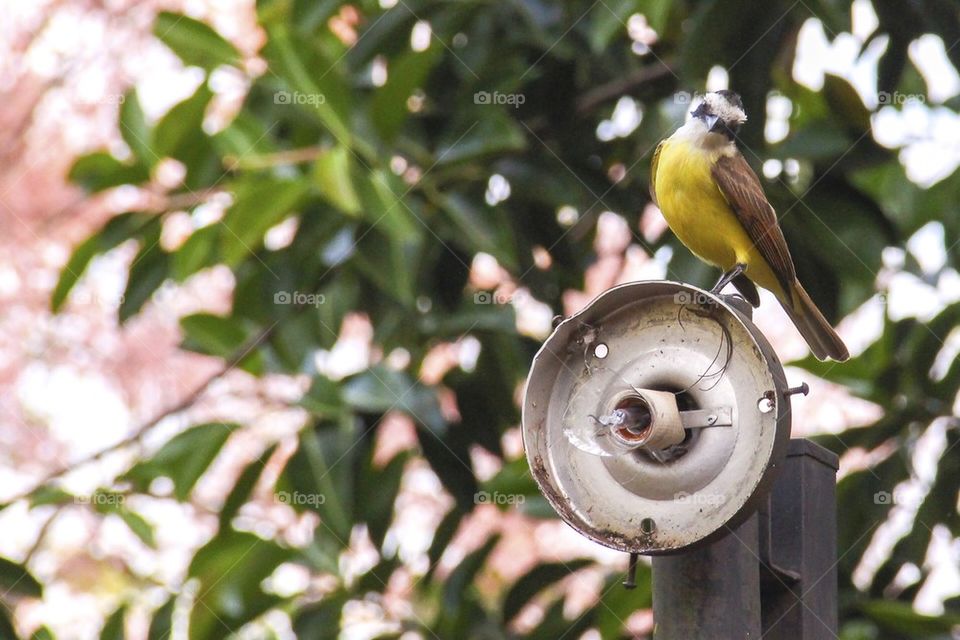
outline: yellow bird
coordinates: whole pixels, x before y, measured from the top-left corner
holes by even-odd
[[[700,259],[725,271],[713,291],[717,293],[730,282],[756,307],[760,302],[755,284],[771,291],[777,298],[818,359],[832,358],[842,362],[850,357],[846,346],[798,281],[793,262],[773,208],[766,198],[759,180],[737,147],[735,140],[738,129],[746,120],[741,98],[731,90],[707,93],[686,123],[659,144],[654,154],[651,170],[651,194],[678,239]]]

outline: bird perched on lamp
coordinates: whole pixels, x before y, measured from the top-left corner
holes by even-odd
[[[756,307],[759,303],[757,284],[774,294],[817,358],[842,361],[850,358],[846,346],[797,279],[794,265],[774,210],[768,201],[758,178],[736,146],[736,133],[746,119],[741,99],[735,92],[725,90],[706,94],[687,122],[659,144],[654,154],[651,169],[651,194],[677,238],[700,259],[725,271],[712,292],[717,293],[730,282]]]

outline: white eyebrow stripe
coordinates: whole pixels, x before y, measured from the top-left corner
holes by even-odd
[[[704,100],[710,109],[711,112],[725,122],[733,122],[742,123],[746,121],[747,117],[743,110],[730,103],[723,97],[715,93],[709,93],[704,96]]]

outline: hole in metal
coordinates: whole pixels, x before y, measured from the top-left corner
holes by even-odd
[[[640,527],[641,531],[645,534],[651,534],[655,531],[656,527],[655,521],[651,518],[643,518],[640,523]]]
[[[767,391],[758,401],[757,407],[761,413],[769,413],[775,408],[775,404],[773,399],[774,391]]]

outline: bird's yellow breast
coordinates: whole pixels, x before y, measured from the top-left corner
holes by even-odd
[[[723,150],[710,151],[684,139],[666,139],[660,148],[654,185],[659,206],[670,227],[681,242],[701,259],[726,271],[739,263],[747,265],[747,276],[757,284],[772,291],[779,297],[786,297],[778,280],[736,216],[714,180],[711,170]]]
[[[730,269],[738,262],[748,263],[752,243],[713,179],[711,169],[720,154],[702,149],[687,141],[667,139],[661,148],[658,161],[655,187],[659,206],[669,225],[682,243],[703,260],[726,270]]]

